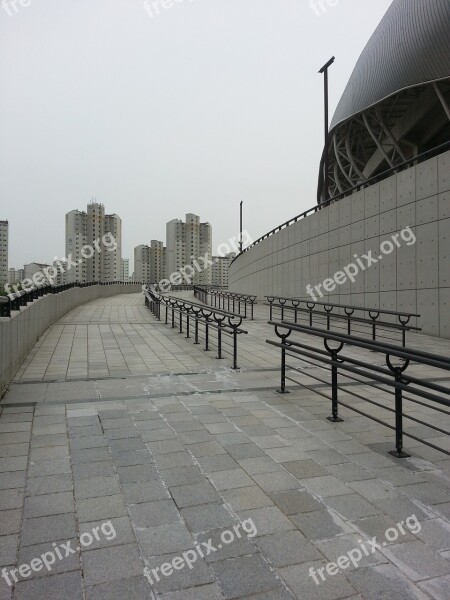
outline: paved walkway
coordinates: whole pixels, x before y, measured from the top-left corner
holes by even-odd
[[[30,354],[1,404],[0,428],[0,565],[8,570],[0,582],[0,600],[143,600],[288,599],[417,600],[450,598],[450,461],[447,456],[410,439],[407,444],[413,458],[398,460],[386,453],[393,445],[392,431],[371,420],[342,408],[343,422],[334,424],[326,420],[331,407],[305,369],[299,376],[311,389],[292,387],[290,395],[277,395],[279,355],[264,342],[274,334],[265,323],[267,308],[258,306],[257,321],[245,325],[250,334],[240,341],[240,371],[231,371],[228,360],[217,361],[172,329],[156,321],[142,305],[142,295],[102,299],[74,310],[47,331]],[[420,336],[416,343],[448,354],[448,342]],[[49,571],[42,563],[42,555],[53,552]],[[419,435],[430,438],[437,433],[422,427]],[[143,575],[145,565],[153,586]],[[370,389],[383,402],[383,393]]]

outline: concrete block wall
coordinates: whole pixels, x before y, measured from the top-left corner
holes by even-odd
[[[2,397],[7,387],[25,358],[41,335],[45,332],[47,328],[75,307],[98,298],[107,297],[125,293],[135,293],[141,291],[141,284],[113,284],[102,286],[98,285],[81,288],[73,288],[58,294],[44,296],[22,308],[20,312],[14,312],[11,318],[0,318],[0,397]]]
[[[405,310],[422,314],[418,324],[427,334],[450,338],[450,150],[338,201],[271,236],[237,258],[230,267],[229,282],[230,291],[255,294],[261,299],[266,295],[307,297],[306,285],[316,286],[355,260],[354,255],[360,256],[372,250],[374,257],[380,256],[380,244],[409,225],[416,238],[416,244],[408,245],[399,237],[400,246],[357,275],[354,282],[348,281],[317,300],[396,310]]]

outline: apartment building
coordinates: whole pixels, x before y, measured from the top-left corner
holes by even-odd
[[[210,260],[212,259],[212,226],[208,223],[202,223],[199,216],[188,212],[185,223],[179,219],[174,219],[166,224],[167,268],[167,272],[168,276],[177,272],[184,267],[191,265],[194,270],[194,274],[192,278],[192,283],[210,285],[212,280],[212,271],[210,265],[199,272],[196,263],[203,266],[204,261],[199,259],[200,257]]]
[[[8,281],[8,247],[9,225],[7,220],[0,220],[0,285],[5,285]]]
[[[212,287],[228,287],[229,279],[229,267],[232,261],[236,255],[235,253],[231,253],[224,256],[217,256],[213,257],[212,274]]]

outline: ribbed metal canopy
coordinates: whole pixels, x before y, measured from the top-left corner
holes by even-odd
[[[450,75],[450,0],[394,0],[363,51],[354,69],[333,117],[330,129],[345,120],[401,90],[429,82],[443,79]]]

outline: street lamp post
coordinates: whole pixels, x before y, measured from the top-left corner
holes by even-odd
[[[239,244],[240,252],[241,254],[243,250],[243,238],[242,234],[243,228],[242,223],[243,225],[243,218],[242,214],[243,208],[243,201],[241,201],[240,204],[240,240]]]
[[[324,183],[325,195],[324,200],[327,200],[329,195],[328,188],[329,181],[328,166],[328,154],[329,132],[328,98],[328,69],[335,61],[334,55],[318,72],[324,74],[324,118],[325,140],[325,146],[324,169],[325,170],[324,177]]]

